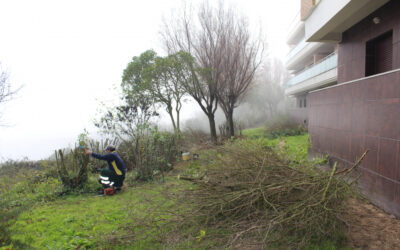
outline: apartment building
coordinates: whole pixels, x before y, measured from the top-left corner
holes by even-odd
[[[310,154],[328,154],[343,166],[352,166],[365,150],[370,150],[359,169],[361,176],[358,184],[374,203],[400,218],[400,0],[302,0],[299,19],[290,30],[287,42],[293,47],[286,60],[286,64],[293,76],[287,83],[286,94],[295,97],[297,105],[291,111],[295,119],[308,125],[312,146]]]
[[[294,97],[295,101],[290,110],[292,117],[304,125],[308,125],[308,112],[309,108],[308,93],[314,90],[328,86],[333,85],[337,83],[337,41],[333,41],[328,43],[324,42],[308,42],[306,38],[306,28],[305,24],[310,15],[320,1],[304,0],[301,3],[301,10],[292,23],[289,29],[289,33],[287,39],[287,44],[292,48],[286,57],[285,62],[287,68],[292,76],[287,83],[287,87],[285,91],[286,95]]]

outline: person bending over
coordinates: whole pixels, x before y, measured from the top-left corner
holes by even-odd
[[[102,155],[101,154],[95,153],[88,149],[85,150],[85,153],[97,159],[107,161],[108,165],[108,169],[106,168],[102,169],[100,175],[99,183],[103,185],[103,189],[111,187],[118,191],[120,190],[123,185],[123,180],[124,182],[126,172],[126,168],[124,163],[122,159],[117,153],[114,146],[107,146],[106,150],[106,154]],[[103,190],[100,192],[104,192]]]

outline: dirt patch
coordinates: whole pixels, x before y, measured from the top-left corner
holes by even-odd
[[[344,219],[348,224],[348,235],[351,247],[358,249],[400,249],[400,220],[382,210],[367,201],[352,199],[349,200],[347,213],[344,215]]]

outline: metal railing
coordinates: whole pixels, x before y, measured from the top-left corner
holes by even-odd
[[[316,63],[311,65],[311,67],[305,69],[296,74],[296,75],[287,81],[286,86],[289,87],[297,84],[311,78],[330,70],[337,67],[337,63],[338,56],[336,52],[333,52]]]

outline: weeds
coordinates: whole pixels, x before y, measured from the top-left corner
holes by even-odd
[[[265,133],[268,136],[266,137],[272,139],[277,138],[283,136],[290,136],[301,135],[307,133],[307,129],[308,128],[303,125],[299,124],[290,118],[289,116],[282,115],[276,117],[272,120],[268,122],[267,121]]]

